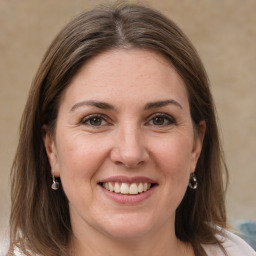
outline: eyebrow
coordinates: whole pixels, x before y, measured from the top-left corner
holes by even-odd
[[[92,101],[93,100],[89,101],[85,101],[79,102],[72,106],[73,107],[69,110],[72,112],[76,110],[78,108],[84,106],[92,106],[102,109],[109,110],[113,110],[115,109],[114,106],[113,106],[108,103],[96,101]]]
[[[176,101],[172,99],[168,100],[158,101],[155,102],[147,103],[144,109],[145,110],[149,110],[155,108],[163,107],[169,105],[174,105],[178,107],[183,110],[183,107]]]
[[[76,110],[78,108],[84,106],[91,106],[96,107],[100,109],[109,110],[115,110],[115,107],[109,103],[96,101],[91,100],[89,101],[85,101],[79,102],[72,106],[72,107],[70,110],[70,112],[72,112]],[[176,101],[172,99],[168,100],[158,101],[148,103],[145,105],[144,110],[149,110],[151,109],[163,107],[169,105],[174,105],[178,107],[183,110],[183,107]]]

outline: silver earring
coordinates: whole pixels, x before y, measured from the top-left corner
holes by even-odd
[[[53,173],[52,177],[53,181],[51,187],[53,190],[58,190],[59,189],[59,185],[60,185],[58,181],[56,181],[54,174],[54,170]]]
[[[188,186],[192,189],[194,190],[197,189],[198,185],[198,182],[196,176],[194,172],[193,171],[190,175],[189,182]]]

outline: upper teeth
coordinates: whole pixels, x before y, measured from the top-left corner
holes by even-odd
[[[110,182],[106,182],[101,185],[104,187],[104,188],[112,192],[124,194],[131,194],[133,195],[144,192],[150,189],[151,185],[151,183],[134,183],[130,184],[126,183]]]

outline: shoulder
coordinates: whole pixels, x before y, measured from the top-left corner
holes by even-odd
[[[4,231],[1,231],[0,236],[0,256],[2,256],[6,255],[8,248],[9,244],[8,237],[8,233],[5,229]]]
[[[239,237],[232,233],[226,230],[222,230],[222,234],[217,234],[216,236],[218,239],[222,244],[226,251],[228,255],[229,256],[256,256],[256,252],[243,240]],[[208,256],[224,255],[219,246],[215,245],[202,245],[205,250]]]
[[[2,234],[0,234],[0,256],[6,256],[10,254],[8,254],[9,244],[10,244],[9,241],[9,236],[8,231],[4,231],[6,232],[2,232]],[[10,255],[17,256],[22,256],[24,255],[17,250],[16,250]]]

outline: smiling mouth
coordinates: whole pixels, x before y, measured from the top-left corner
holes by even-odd
[[[135,195],[143,193],[149,190],[154,186],[156,185],[155,183],[143,182],[135,183],[127,184],[129,183],[113,182],[99,182],[101,183],[97,183],[105,189],[109,191],[117,194],[130,195]]]

